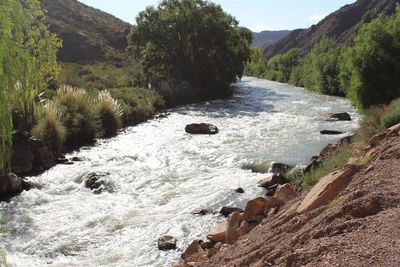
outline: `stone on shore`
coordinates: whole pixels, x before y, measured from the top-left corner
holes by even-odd
[[[23,190],[23,186],[22,179],[16,175],[14,174],[10,174],[3,177],[0,177],[0,197],[5,197],[10,196],[21,193]]]
[[[194,240],[185,251],[181,254],[181,258],[187,262],[199,262],[207,259],[207,255],[206,253],[201,246],[201,244],[196,240]]]
[[[219,130],[218,129],[215,125],[204,123],[198,123],[200,124],[194,123],[196,124],[192,124],[186,125],[185,130],[187,133],[194,134],[206,134],[210,135],[217,134]]]
[[[288,183],[290,181],[281,173],[277,173],[279,174],[274,174],[267,177],[261,180],[257,183],[259,187],[268,188],[272,186],[277,185]]]
[[[311,190],[306,196],[297,209],[297,213],[303,213],[311,211],[327,204],[331,201],[345,189],[350,182],[353,176],[358,170],[360,166],[352,165],[348,165],[338,171],[333,172],[323,177]]]
[[[282,163],[272,162],[270,167],[268,171],[269,172],[275,174],[283,173],[287,173],[290,169],[290,166],[286,164]]]
[[[265,198],[260,197],[258,198],[248,201],[242,218],[244,220],[249,220],[254,217],[261,215],[266,215],[268,211],[269,207],[269,202]]]
[[[232,244],[238,240],[239,236],[239,235],[237,232],[238,228],[240,227],[240,223],[243,221],[242,216],[243,218],[243,214],[238,212],[234,212],[229,216],[227,225],[227,229],[225,233],[225,242],[229,244]]]
[[[286,183],[286,184],[278,186],[278,187],[274,196],[274,198],[283,204],[297,197],[298,195],[298,194],[295,190],[292,184],[288,183]]]
[[[176,249],[176,245],[177,241],[174,237],[167,235],[163,236],[158,239],[158,249],[163,251],[172,250]]]
[[[224,217],[228,217],[231,213],[238,211],[239,212],[243,212],[243,210],[239,208],[235,207],[222,207],[220,211],[220,215],[221,213]]]
[[[224,221],[217,223],[214,227],[210,232],[207,237],[210,240],[214,242],[225,242],[225,236],[228,224],[227,220],[224,220]]]

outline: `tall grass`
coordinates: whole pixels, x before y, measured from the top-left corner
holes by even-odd
[[[63,146],[66,139],[66,129],[62,123],[61,119],[62,115],[58,107],[53,101],[50,101],[44,105],[40,111],[37,116],[37,123],[32,130],[32,134],[36,137],[42,139],[51,151],[57,152],[61,152]]]
[[[121,118],[123,114],[123,110],[121,104],[111,96],[108,90],[106,90],[99,92],[98,97],[100,117],[102,123],[102,127],[104,131],[104,136],[109,137],[116,135],[118,130],[122,127],[122,120]]]
[[[66,143],[67,148],[75,148],[79,146],[93,142],[95,138],[101,135],[101,125],[99,113],[95,104],[85,89],[74,88],[70,86],[62,86],[57,92],[56,96],[54,97],[54,101],[59,108],[62,114],[62,124],[67,128]]]
[[[397,100],[392,101],[387,110],[382,116],[380,121],[383,128],[388,128],[397,124],[400,123],[400,99],[395,99]]]

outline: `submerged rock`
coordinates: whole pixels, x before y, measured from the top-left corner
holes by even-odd
[[[330,113],[326,115],[325,115],[323,119],[326,121],[350,121],[352,120],[350,114],[345,112],[341,113]]]
[[[161,250],[165,251],[168,250],[172,250],[176,249],[177,245],[176,247],[177,240],[173,237],[168,235],[167,235],[160,237],[158,240],[158,249]]]
[[[105,188],[105,183],[103,179],[104,177],[108,175],[108,173],[90,173],[86,176],[85,181],[85,187],[88,188],[93,191],[94,194],[100,194]]]
[[[234,190],[237,194],[238,193],[243,194],[245,192],[243,188],[240,187]]]
[[[210,134],[210,135],[219,133],[218,132],[218,128],[214,125],[205,123],[195,124],[197,123],[193,124],[186,125],[185,130],[187,133],[194,134]]]
[[[337,135],[344,134],[344,132],[332,130],[323,130],[319,132],[323,135]]]

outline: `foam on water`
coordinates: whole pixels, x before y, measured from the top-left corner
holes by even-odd
[[[9,203],[2,203],[1,207],[6,218],[6,232],[1,234],[1,245],[11,266],[168,266],[179,257],[180,251],[162,252],[157,249],[157,240],[161,235],[170,234],[178,239],[178,248],[183,249],[194,239],[204,239],[208,230],[219,218],[217,213],[199,217],[191,212],[204,208],[218,209],[224,205],[236,205],[243,207],[248,199],[260,195],[262,191],[255,184],[263,175],[240,169],[241,164],[256,161],[278,161],[293,165],[305,163],[312,155],[317,154],[326,144],[334,142],[346,135],[334,136],[321,136],[319,130],[332,129],[352,133],[358,126],[357,113],[347,100],[308,92],[303,89],[264,80],[246,78],[238,84],[235,95],[229,99],[191,105],[170,110],[171,114],[167,119],[156,120],[126,129],[118,137],[108,140],[100,140],[95,147],[86,148],[67,156],[78,156],[84,160],[73,165],[58,165],[42,175],[29,178],[42,186],[41,190],[36,189],[23,193]],[[105,178],[112,191],[96,195],[84,187],[84,176],[92,172],[109,173]],[[195,136],[184,133],[186,123],[207,122],[218,126],[220,134],[212,136]],[[348,122],[325,122],[320,119],[326,113],[348,111],[355,120]],[[243,186],[246,194],[234,194],[233,189]]]

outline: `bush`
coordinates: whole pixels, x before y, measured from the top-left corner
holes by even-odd
[[[53,101],[51,101],[42,107],[42,109],[37,116],[37,123],[32,130],[32,134],[36,137],[43,140],[48,148],[55,152],[61,152],[66,138],[66,130],[64,126],[61,121],[61,114],[58,108]]]
[[[123,112],[123,121],[125,125],[130,125],[138,123],[146,120],[152,117],[156,112],[164,107],[164,100],[160,95],[153,91],[147,89],[139,88],[118,88],[110,90],[111,95],[121,104]]]
[[[254,173],[268,173],[269,167],[270,169],[271,163],[269,162],[255,162],[251,163],[248,163],[242,164],[241,168],[245,170],[250,170]]]
[[[123,110],[121,105],[111,96],[109,92],[105,90],[98,93],[98,98],[100,117],[102,124],[102,128],[104,131],[104,135],[107,137],[116,136],[118,129],[122,128],[122,123],[121,118],[123,114]]]
[[[398,100],[391,101],[393,102],[388,106],[387,111],[383,114],[382,115],[380,122],[381,127],[384,129],[388,128],[397,124],[400,123],[400,99],[396,99]]]
[[[313,170],[309,173],[304,176],[304,181],[305,185],[310,186],[314,185],[315,184],[319,181],[319,179],[328,174],[334,171],[343,167],[348,161],[352,155],[352,151],[350,147],[348,146],[343,146],[337,154],[332,156],[325,161],[317,168]]]
[[[62,121],[67,130],[66,141],[67,148],[75,148],[81,145],[93,142],[95,138],[101,135],[101,124],[98,109],[87,93],[84,89],[76,89],[69,86],[62,86],[57,92],[56,96],[54,98],[55,103],[58,105],[62,113]]]

